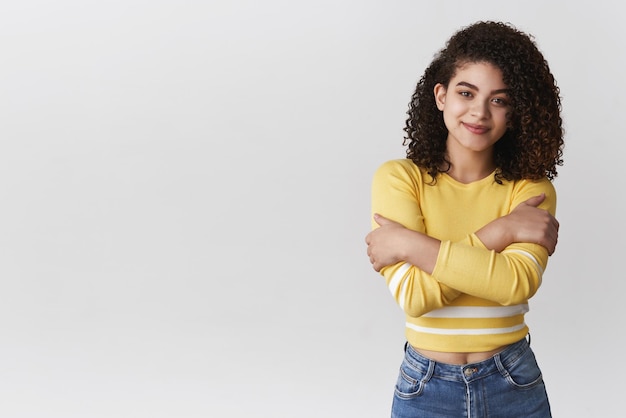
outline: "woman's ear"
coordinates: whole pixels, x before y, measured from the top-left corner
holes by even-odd
[[[440,83],[437,83],[434,88],[434,94],[435,100],[437,107],[440,111],[443,111],[444,109],[446,94],[446,89],[444,85]]]

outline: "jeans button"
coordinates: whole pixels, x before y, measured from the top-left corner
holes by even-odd
[[[467,377],[469,377],[478,371],[478,369],[474,367],[467,367],[469,368],[465,368],[463,374]]]

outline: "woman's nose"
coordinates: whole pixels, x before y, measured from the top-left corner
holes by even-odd
[[[484,101],[475,100],[472,104],[472,106],[470,110],[473,116],[482,117],[480,118],[485,117],[489,114],[489,110],[488,103],[482,102]]]

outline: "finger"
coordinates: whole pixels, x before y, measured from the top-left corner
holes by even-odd
[[[532,198],[527,199],[524,203],[534,207],[536,207],[540,204],[545,200],[545,194],[543,193],[539,194],[541,195],[530,197]]]
[[[377,223],[377,224],[381,226],[393,223],[394,222],[390,220],[377,213],[375,214],[374,215],[374,219]]]

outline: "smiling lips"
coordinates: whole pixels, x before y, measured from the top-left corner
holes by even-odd
[[[475,134],[483,134],[489,130],[488,128],[482,125],[478,125],[467,123],[463,123],[466,129]]]

